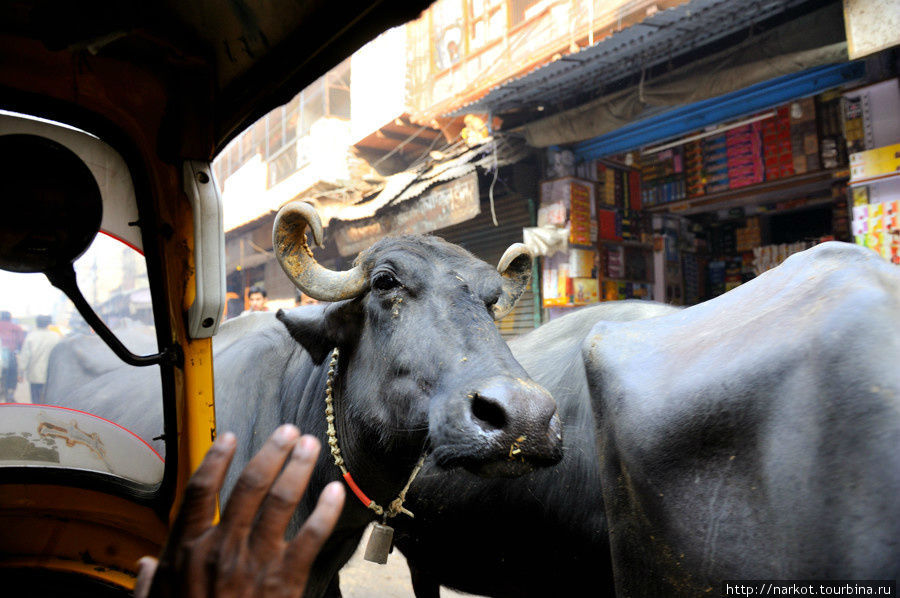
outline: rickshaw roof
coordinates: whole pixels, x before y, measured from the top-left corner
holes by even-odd
[[[84,2],[54,2],[37,0],[3,3],[0,13],[0,53],[23,43],[36,43],[55,56],[56,64],[70,64],[73,69],[85,67],[83,56],[102,57],[149,70],[166,79],[166,112],[168,143],[179,148],[182,157],[210,159],[241,131],[275,107],[289,101],[294,95],[384,30],[417,17],[430,1],[390,2],[383,0],[308,1],[286,0],[169,0],[161,2],[120,2],[116,0],[88,0]],[[30,93],[43,94],[39,83],[30,89],[24,78],[17,78],[16,87]],[[0,84],[6,85],[10,79],[8,72],[0,76]]]

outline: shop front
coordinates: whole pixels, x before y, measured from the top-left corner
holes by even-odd
[[[647,259],[634,250],[622,260],[623,251],[618,244],[639,242],[651,230],[653,237],[653,298],[671,303],[692,304],[717,296],[781,263],[790,255],[827,240],[855,241],[898,263],[897,222],[896,143],[900,142],[900,91],[896,77],[870,84],[857,62],[831,68],[846,83],[806,95],[694,131],[687,131],[674,141],[648,139],[641,148],[593,159],[592,155],[603,143],[597,140],[574,146],[575,157],[580,159],[578,173],[601,189],[599,228],[600,279],[611,288],[602,298],[631,298],[633,281],[616,281],[619,293],[613,291],[611,282],[629,270],[641,270]],[[617,228],[603,227],[603,199],[614,193]],[[637,234],[627,228],[639,222]],[[628,190],[615,195],[623,184]],[[630,269],[629,260],[638,264]]]
[[[657,70],[648,60],[629,85],[626,78],[617,91],[518,127],[531,144],[545,148],[547,159],[539,196],[537,236],[559,241],[542,243],[541,303],[550,319],[580,306],[606,300],[650,299],[688,306],[715,297],[778,265],[790,255],[827,240],[856,241],[897,263],[900,217],[897,146],[900,141],[900,107],[895,50],[882,50],[858,60],[849,60],[840,2],[818,5],[795,3],[776,19],[750,24],[748,37],[694,52],[690,60]],[[523,111],[525,103],[515,104],[514,89],[538,89],[564,97],[570,86],[591,76],[602,77],[603,58],[627,51],[628,44],[616,45],[616,36],[581,54],[581,65],[539,70],[484,99],[479,107]],[[680,13],[670,10],[659,22],[677,22]],[[646,52],[653,51],[653,33],[643,39]]]

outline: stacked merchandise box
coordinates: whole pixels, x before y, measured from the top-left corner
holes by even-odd
[[[900,200],[895,200],[888,203],[885,208],[884,215],[885,229],[887,237],[885,243],[888,247],[883,250],[882,255],[890,260],[893,264],[900,264]]]
[[[743,274],[744,268],[743,258],[740,256],[732,256],[725,260],[725,269],[724,288],[725,292],[732,290],[744,282]]]
[[[795,243],[774,245],[769,245],[758,247],[753,249],[754,263],[754,274],[758,276],[770,269],[774,268],[780,264],[791,255],[808,249],[819,242],[800,241]]]
[[[702,146],[703,166],[706,184],[704,193],[712,193],[727,190],[729,186],[727,140],[726,134],[704,138]]]
[[[834,201],[832,212],[832,234],[837,240],[846,241],[851,240],[851,231],[846,184],[839,182],[832,185],[831,194]]]
[[[762,244],[761,237],[761,231],[758,217],[748,217],[745,222],[745,226],[736,230],[736,251],[741,252],[752,251],[753,248]]]
[[[598,208],[597,212],[598,234],[599,240],[622,241],[622,226],[620,213],[614,209]]]
[[[775,116],[761,121],[765,172],[766,180],[778,179],[794,175],[794,168],[791,150],[791,132],[788,106],[785,106],[777,109]]]
[[[741,283],[751,281],[755,276],[755,270],[754,272],[755,260],[752,249],[751,250],[741,253],[740,257],[741,271]]]
[[[599,302],[599,284],[597,279],[596,262],[596,252],[592,249],[571,247],[569,251],[569,258],[568,269],[571,280],[569,288],[567,289],[570,303],[574,305],[582,305]]]
[[[628,189],[627,189],[629,178],[623,170],[617,169],[613,169],[613,198],[615,203],[615,207],[619,209],[626,209],[628,202]]]
[[[842,96],[837,92],[829,92],[816,97],[816,107],[819,132],[821,166],[825,169],[833,169],[846,166],[848,161],[847,147],[843,137],[841,118]]]
[[[641,176],[639,171],[635,170],[623,171],[623,179],[625,183],[624,194],[624,205],[620,212],[620,235],[623,240],[639,242],[642,240],[642,190]]]
[[[652,237],[649,225],[649,218],[647,214],[643,212],[634,210],[623,210],[618,215],[618,226],[617,230],[624,241],[643,242],[649,242]]]
[[[853,206],[852,232],[856,243],[866,246],[892,262],[900,265],[900,192],[895,178],[900,171],[900,142],[850,154],[849,159]],[[872,132],[900,139],[900,129],[891,132],[891,120],[881,119],[882,125]],[[900,124],[893,111],[893,123]],[[866,145],[870,136],[867,132]]]
[[[633,211],[638,211],[642,209],[642,188],[640,172],[636,170],[632,170],[628,172],[628,204],[626,208]]]
[[[725,280],[726,262],[722,260],[709,261],[707,272],[707,277],[710,295],[715,296],[722,295],[725,291]]]
[[[556,179],[540,182],[540,204],[538,210],[538,226],[545,226],[550,225],[562,228],[570,225],[573,209],[579,224],[584,224],[578,219],[591,218],[593,210],[595,185],[592,181],[583,180],[573,177],[565,177]]]
[[[571,300],[573,305],[586,305],[596,303],[600,301],[599,290],[599,281],[594,278],[582,277],[584,278],[572,278],[572,291]]]
[[[869,221],[868,217],[869,211],[869,206],[868,201],[860,201],[858,198],[859,194],[854,190],[855,201],[852,210],[851,231],[853,235],[855,243],[864,246],[868,246],[867,237],[869,230]]]
[[[795,175],[820,170],[820,160],[816,118],[815,101],[813,97],[809,97],[790,103],[790,112],[791,142],[794,170]]]
[[[682,253],[682,274],[684,282],[684,298],[685,304],[689,305],[698,303],[701,299],[700,294],[701,285],[699,260],[696,253],[686,251]]]
[[[622,210],[617,213],[618,217],[618,231],[622,239],[626,241],[633,241],[635,238],[635,234],[640,219],[635,218],[636,213],[629,210]]]
[[[595,264],[595,253],[593,249],[582,249],[570,247],[568,253],[560,252],[543,258],[542,287],[543,307],[556,307],[587,304],[599,301],[599,286]]]
[[[616,207],[615,186],[615,170],[597,161],[594,170],[597,183],[597,191],[598,205],[612,207]]]
[[[603,280],[602,301],[613,301],[631,299],[641,299],[652,300],[652,284],[611,280]]]
[[[595,207],[595,182],[571,177],[540,182],[541,199],[538,211],[538,225],[569,228],[569,249],[543,258],[542,277],[542,294],[544,307],[564,306],[573,305],[577,296],[578,301],[586,303],[599,300],[599,290],[595,273],[592,225]]]
[[[602,241],[608,241],[619,242],[624,241],[648,243],[652,237],[649,225],[650,220],[648,215],[644,212],[632,210],[613,210],[600,207],[597,211],[598,238]]]
[[[541,292],[544,307],[563,306],[570,304],[571,286],[571,279],[569,272],[568,256],[560,251],[555,254],[542,258],[542,287]]]
[[[728,170],[728,187],[734,189],[762,182],[764,177],[764,166],[762,154],[761,126],[759,121],[730,129],[726,132],[726,150]]]
[[[688,197],[696,197],[702,195],[705,189],[704,184],[702,145],[700,141],[693,141],[685,144],[684,149],[685,185],[685,192]]]
[[[868,116],[868,100],[867,96],[861,95],[849,95],[844,98],[843,105],[843,132],[846,143],[846,147],[848,154],[858,153],[867,150],[866,136],[866,132]]]
[[[737,236],[736,232],[737,226],[734,222],[727,222],[712,227],[710,230],[709,245],[710,254],[716,256],[733,255],[737,253]]]
[[[624,247],[619,245],[603,246],[601,254],[603,263],[603,273],[606,278],[619,279],[625,278],[625,254]]]
[[[868,247],[893,263],[900,264],[900,199],[877,203],[860,203],[853,206],[852,232],[856,243]]]
[[[683,199],[685,194],[684,162],[682,152],[682,148],[678,147],[651,154],[643,157],[640,170],[642,189],[642,206],[650,206],[664,204]]]
[[[597,179],[597,238],[604,241],[624,241],[647,242],[650,236],[647,218],[641,210],[643,185],[640,172],[636,170],[617,168],[598,163],[596,167]]]
[[[571,188],[569,216],[570,242],[577,245],[591,245],[591,228],[593,197],[593,186],[579,183],[572,183]]]

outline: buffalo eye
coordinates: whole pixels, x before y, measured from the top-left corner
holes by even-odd
[[[384,291],[392,289],[400,285],[399,281],[395,277],[394,275],[389,272],[382,271],[375,274],[372,281],[372,287],[380,291]]]

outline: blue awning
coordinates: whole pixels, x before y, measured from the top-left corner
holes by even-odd
[[[752,114],[780,105],[792,100],[808,96],[861,79],[865,76],[865,63],[861,61],[822,66],[750,86],[744,89],[663,112],[642,120],[624,126],[608,134],[575,144],[572,149],[579,160],[590,160],[639,148],[677,138],[705,127]]]

